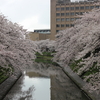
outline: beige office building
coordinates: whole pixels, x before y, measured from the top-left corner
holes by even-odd
[[[67,28],[72,27],[74,26],[73,22],[81,17],[78,16],[76,15],[81,15],[85,12],[91,11],[93,8],[99,8],[100,6],[98,5],[94,5],[96,1],[90,1],[92,0],[88,1],[72,2],[69,1],[71,0],[51,0],[51,39],[54,40],[55,38],[55,36],[57,33],[58,32],[61,30],[63,30]]]
[[[28,33],[27,38],[29,38],[34,41],[44,40],[49,39],[50,39],[51,35],[50,33],[50,29],[40,29],[38,30],[34,30],[34,32],[29,32],[29,35]]]

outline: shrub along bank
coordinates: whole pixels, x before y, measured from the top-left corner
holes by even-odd
[[[93,63],[92,67],[88,68],[85,69],[87,70],[81,71],[79,70],[83,69],[81,68],[85,66],[84,59],[82,58],[83,59],[75,60],[70,64],[70,68],[75,72],[83,79],[85,79],[85,81],[89,83],[91,79],[92,78],[88,76],[92,75],[91,76],[95,74],[100,72],[100,66],[97,65],[97,62],[93,62]]]
[[[45,52],[47,51],[41,53],[43,54],[42,56],[40,53],[36,53],[36,57],[35,62],[41,63],[40,62],[47,64],[59,65],[57,63],[52,61],[53,56],[52,53],[52,52]],[[55,52],[53,52],[53,53],[54,53]]]
[[[5,66],[5,68],[0,66],[0,84],[6,80],[13,72],[14,71],[12,67],[9,65],[10,66],[6,68]]]

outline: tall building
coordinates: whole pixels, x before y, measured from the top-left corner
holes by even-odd
[[[96,1],[91,0],[85,1],[74,2],[70,2],[70,0],[51,0],[51,39],[54,40],[55,38],[55,36],[57,33],[58,32],[61,30],[63,30],[67,28],[72,27],[74,26],[73,22],[81,17],[78,16],[76,15],[81,15],[85,12],[91,11],[93,8],[99,8],[100,6],[98,5],[94,5]]]

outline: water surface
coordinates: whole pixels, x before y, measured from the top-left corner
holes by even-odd
[[[62,70],[58,67],[51,66],[42,68],[44,66],[39,66],[38,71],[36,70],[27,70],[24,77],[21,77],[20,80],[18,80],[14,86],[10,91],[7,96],[6,96],[4,100],[89,100],[86,95],[84,95],[84,94],[72,81],[72,80],[68,79],[70,78],[66,76]],[[40,73],[42,74],[39,74]]]
[[[38,73],[37,76],[34,72],[25,73],[28,75],[25,75],[25,78],[23,84],[24,82],[22,89],[22,91],[26,91],[27,90],[31,87],[33,86],[34,88],[34,90],[32,94],[33,96],[32,97],[36,100],[50,100],[50,78],[41,76],[40,77]],[[30,75],[31,75],[31,77],[27,76]]]
[[[50,78],[45,76],[43,76],[37,73],[31,72],[26,72],[24,76],[19,79],[21,80],[18,80],[18,81],[10,91],[4,99],[5,100],[51,100],[51,99],[50,95],[51,97],[50,91],[51,93],[50,88],[51,86],[50,85],[51,81],[50,83]]]

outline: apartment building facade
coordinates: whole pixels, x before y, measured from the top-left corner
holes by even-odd
[[[81,15],[86,12],[90,11],[94,8],[100,8],[100,5],[96,5],[94,4],[98,1],[90,1],[92,0],[88,1],[72,2],[69,1],[71,0],[51,0],[51,35],[50,39],[53,40],[55,39],[55,35],[61,30],[63,30],[67,28],[73,27],[74,26],[73,22],[78,19],[79,19],[81,18],[77,15]]]

